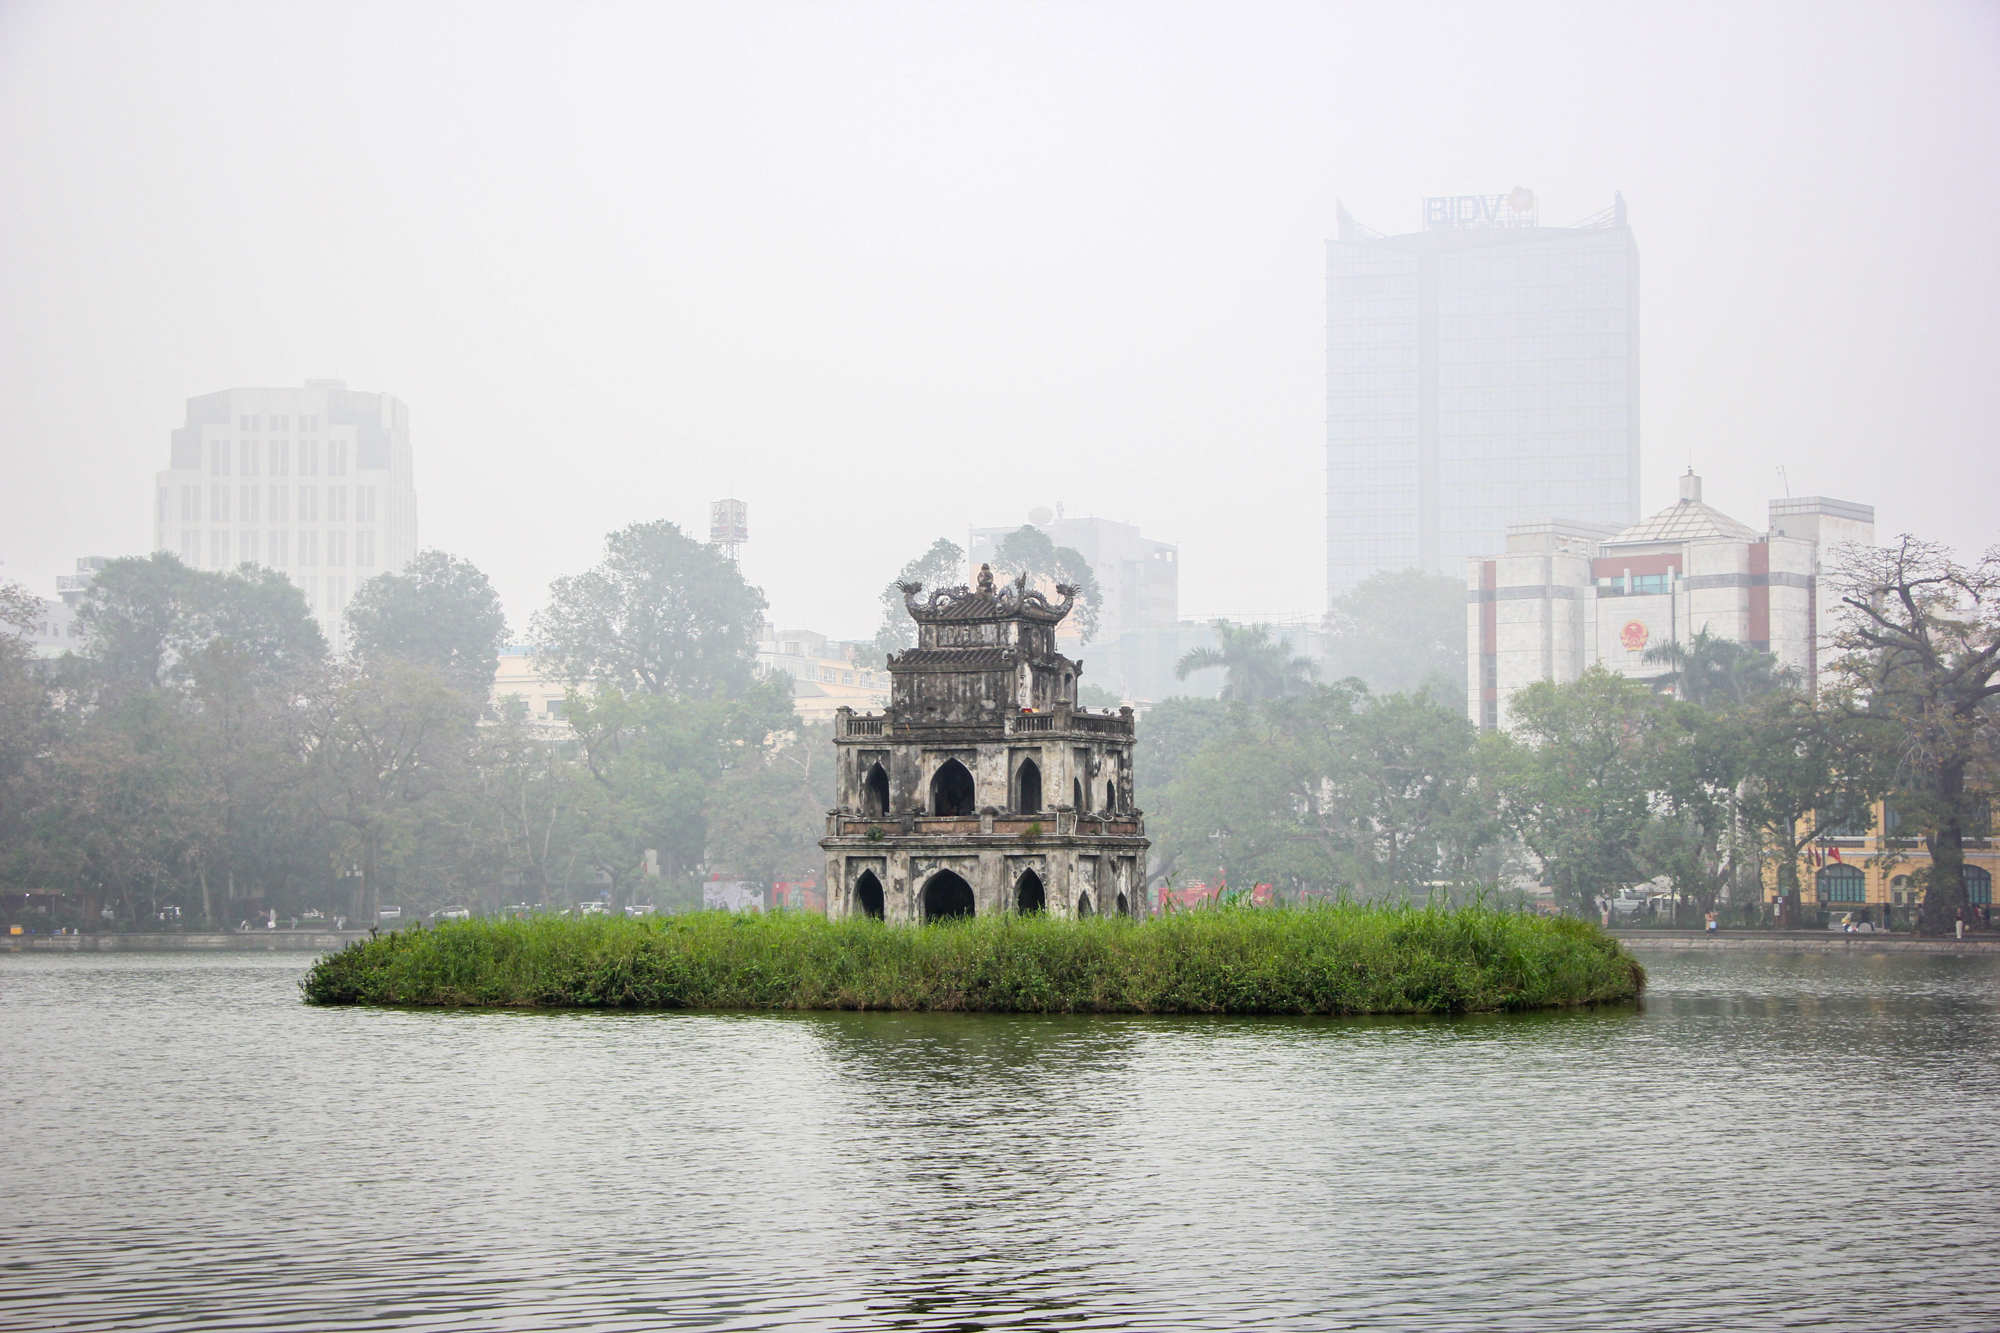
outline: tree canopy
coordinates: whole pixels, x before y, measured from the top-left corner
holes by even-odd
[[[1474,874],[1476,856],[1499,835],[1499,825],[1478,784],[1476,734],[1461,712],[1421,694],[1375,697],[1357,680],[1269,700],[1258,707],[1205,703],[1172,720],[1174,730],[1205,730],[1213,739],[1168,771],[1165,791],[1152,805],[1163,873],[1218,874],[1231,883],[1269,881],[1299,891],[1424,898],[1439,884],[1465,883]]]
[[[606,537],[604,560],[586,573],[559,577],[551,584],[548,605],[532,617],[530,627],[538,663],[563,680],[618,689],[701,697],[742,691],[750,686],[766,600],[720,549],[694,541],[669,521],[635,523]]]
[[[937,538],[927,551],[907,562],[879,594],[882,618],[874,638],[875,666],[882,665],[888,654],[905,651],[917,644],[917,626],[908,613],[900,585],[914,583],[930,589],[955,585],[964,578],[965,556],[962,548],[944,538]]]
[[[87,655],[93,683],[117,692],[186,682],[200,659],[201,650],[217,639],[226,639],[248,654],[262,672],[282,672],[310,666],[325,659],[328,647],[300,591],[283,573],[246,564],[227,572],[194,570],[168,552],[144,557],[125,557],[108,562],[94,579],[77,613],[88,643]]]
[[[1270,625],[1237,626],[1219,619],[1212,626],[1218,645],[1197,647],[1184,654],[1176,664],[1176,676],[1183,680],[1198,671],[1221,667],[1226,673],[1221,695],[1224,700],[1255,703],[1303,692],[1310,688],[1318,669],[1310,658],[1293,654],[1289,645],[1274,635]]]
[[[994,562],[997,571],[1014,577],[1024,574],[1045,593],[1062,584],[1079,589],[1069,620],[1085,645],[1094,638],[1101,622],[1102,594],[1089,560],[1073,548],[1057,546],[1041,528],[1026,524],[1003,538],[996,550]]]
[[[1463,702],[1467,679],[1467,612],[1465,584],[1460,580],[1410,569],[1377,573],[1332,601],[1325,622],[1329,635],[1327,658],[1331,678],[1357,677],[1377,693],[1412,693],[1423,688],[1439,699]]]
[[[1882,724],[1893,741],[1901,809],[1923,828],[1931,860],[1923,910],[1924,930],[1944,934],[1967,901],[1962,845],[1971,831],[1984,825],[2000,770],[2000,575],[2000,546],[1970,564],[1957,561],[1946,547],[1905,535],[1889,548],[1847,547],[1836,580],[1842,606],[1838,667],[1846,685],[1846,708]]]
[[[1773,653],[1711,634],[1705,626],[1691,635],[1687,642],[1667,641],[1646,649],[1642,660],[1670,667],[1658,680],[1672,687],[1681,698],[1705,709],[1746,704],[1794,681],[1794,674],[1782,669]]]
[[[441,551],[420,552],[401,572],[385,572],[360,584],[345,611],[351,651],[358,661],[374,662],[389,658],[432,666],[464,687],[483,692],[491,687],[509,630],[500,600],[486,575],[469,561]]]

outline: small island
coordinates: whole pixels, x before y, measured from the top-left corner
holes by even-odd
[[[1491,910],[1335,905],[1304,908],[1212,907],[1139,920],[1012,914],[900,926],[862,917],[834,921],[814,914],[705,912],[660,918],[562,917],[475,920],[382,935],[320,958],[300,985],[309,1004],[616,1009],[863,1010],[1064,1013],[1331,1015],[1478,1013],[1632,1001],[1644,988],[1644,969],[1593,922]]]
[[[708,912],[638,920],[598,915],[462,922],[374,938],[322,959],[302,984],[310,1003],[639,1009],[904,1010],[1054,1013],[1345,1015],[1487,1012],[1626,1001],[1639,995],[1645,973],[1618,943],[1592,923],[1484,909],[1344,904],[1261,908],[1241,899],[1149,917],[1144,901],[1145,818],[1133,801],[1134,710],[1098,715],[1078,704],[1083,664],[1059,652],[1055,635],[1078,590],[1059,584],[1056,604],[1021,580],[1003,588],[983,564],[974,585],[923,592],[920,583],[899,585],[919,644],[888,659],[892,698],[880,717],[839,712],[834,734],[837,804],[826,816],[827,915]]]

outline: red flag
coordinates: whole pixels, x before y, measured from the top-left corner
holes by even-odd
[[[1835,864],[1841,864],[1842,860],[1840,851],[1838,847],[1828,849],[1827,856],[1830,861]]]

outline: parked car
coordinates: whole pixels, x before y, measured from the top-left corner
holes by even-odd
[[[439,909],[434,915],[434,920],[440,921],[453,920],[469,920],[472,915],[470,909],[460,906],[449,906]]]
[[[402,916],[402,908],[398,906],[383,906],[378,909],[378,919],[382,921],[391,921],[400,920]]]

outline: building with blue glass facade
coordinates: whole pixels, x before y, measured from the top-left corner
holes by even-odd
[[[1425,201],[1423,230],[1396,236],[1374,232],[1340,209],[1337,238],[1327,248],[1328,598],[1339,596],[1375,572],[1412,568],[1456,575],[1467,559],[1502,548],[1509,525],[1552,517],[1617,530],[1639,517],[1638,256],[1621,197],[1605,212],[1570,227],[1542,227],[1534,193],[1520,188],[1506,195],[1442,197]]]

